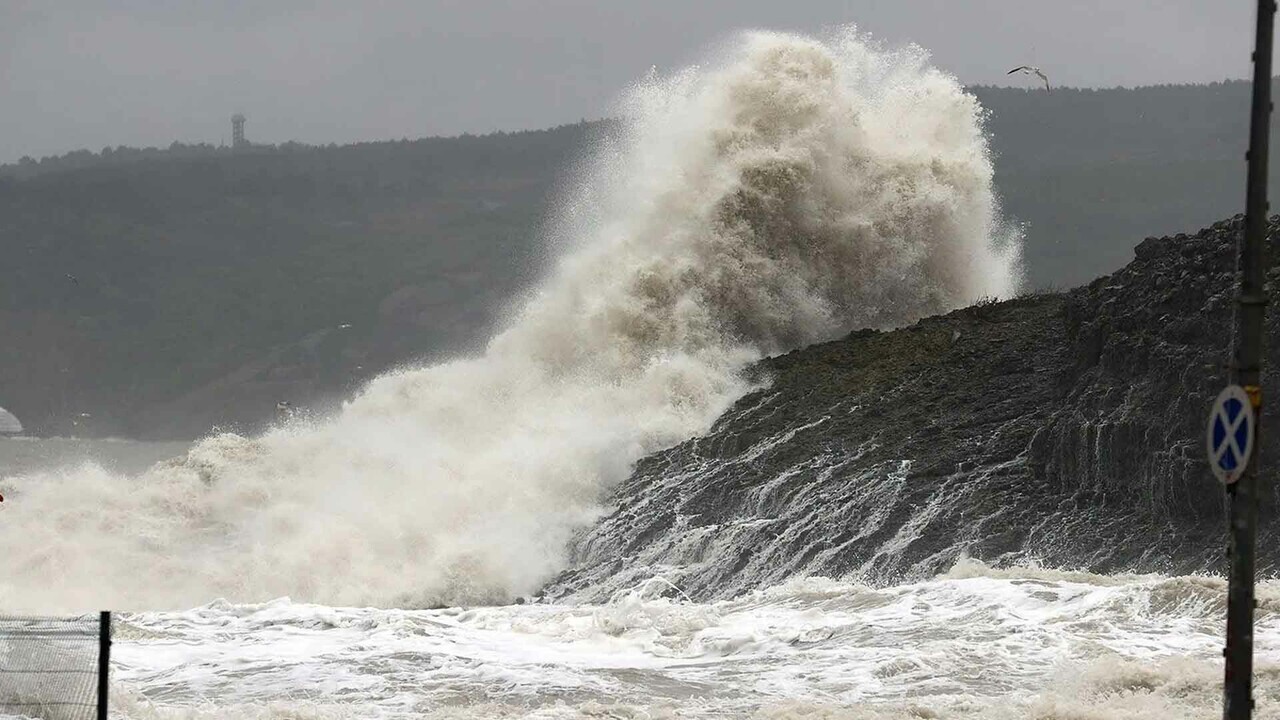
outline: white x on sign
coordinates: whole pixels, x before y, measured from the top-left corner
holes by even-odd
[[[1236,385],[1225,387],[1216,400],[1211,411],[1206,437],[1209,460],[1215,476],[1224,483],[1234,483],[1248,465],[1254,440],[1254,417],[1251,401],[1244,389]]]

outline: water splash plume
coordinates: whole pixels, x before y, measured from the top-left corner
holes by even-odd
[[[746,33],[705,64],[638,83],[621,101],[618,128],[599,146],[564,202],[551,238],[563,254],[546,280],[479,357],[393,373],[375,380],[330,421],[283,426],[254,439],[225,434],[199,441],[185,458],[124,478],[87,465],[41,476],[1,478],[0,539],[8,560],[0,579],[0,608],[133,609],[194,605],[220,596],[246,602],[280,596],[332,604],[423,605],[504,602],[535,589],[561,567],[567,539],[597,516],[610,488],[644,455],[699,433],[749,388],[740,371],[758,358],[864,327],[890,327],[1016,289],[1018,240],[999,220],[981,108],[952,77],[930,66],[922,50],[885,51],[849,30],[823,40],[766,32]]]

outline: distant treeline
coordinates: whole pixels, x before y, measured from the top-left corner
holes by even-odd
[[[538,233],[558,183],[604,123],[580,123],[550,130],[336,146],[258,145],[238,150],[205,144],[80,152],[0,166],[0,403],[37,431],[189,436],[216,422],[248,424],[269,416],[278,400],[302,401],[341,393],[388,365],[481,343],[511,298],[535,279],[544,261]],[[1025,228],[1027,277],[1037,287],[1075,285],[1122,265],[1143,236],[1194,229],[1242,210],[1249,84],[1232,83],[1107,90],[971,88],[991,114],[988,123],[1004,213]]]
[[[246,146],[237,148],[223,144],[172,142],[166,149],[152,146],[140,148],[121,145],[114,147],[107,146],[97,153],[86,149],[79,149],[60,155],[44,156],[38,159],[25,155],[15,163],[0,163],[0,177],[24,179],[47,173],[103,166],[132,164],[142,161],[168,161],[198,159],[255,154],[308,153],[320,150],[432,144],[436,143],[453,144],[497,138],[536,136],[572,128],[583,128],[594,124],[584,120],[577,123],[560,126],[549,130],[501,131],[480,135],[468,133],[453,137],[431,137],[412,140],[408,139],[360,142],[341,145],[334,143],[316,145],[290,141],[279,143],[250,143]]]
[[[200,146],[163,151],[80,153],[5,168],[0,175],[0,381],[0,403],[43,432],[95,431],[130,434],[187,435],[208,428],[208,418],[156,411],[157,407],[236,372],[265,393],[213,417],[245,421],[283,400],[342,390],[391,364],[482,341],[504,303],[542,267],[535,239],[562,167],[578,153],[591,127],[576,125],[536,132],[315,148],[258,146],[235,152]],[[82,411],[93,415],[91,423],[75,420]]]

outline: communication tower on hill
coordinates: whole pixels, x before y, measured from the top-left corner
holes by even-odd
[[[232,141],[233,148],[239,149],[249,146],[244,136],[244,126],[246,118],[243,114],[237,113],[231,117],[232,127]]]

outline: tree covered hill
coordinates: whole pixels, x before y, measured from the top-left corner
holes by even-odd
[[[235,153],[210,148],[156,153],[115,151],[101,162],[84,165],[82,157],[15,166],[0,179],[0,402],[40,432],[97,432],[188,436],[206,431],[210,422],[244,422],[270,417],[278,400],[307,400],[342,390],[388,365],[482,340],[498,309],[541,263],[534,239],[563,164],[576,154],[590,129],[581,125],[531,133],[365,144],[328,148],[255,148]],[[184,396],[237,371],[248,376],[208,397],[180,403]]]
[[[315,147],[288,144],[240,150],[176,144],[167,150],[118,148],[0,166],[0,401],[37,432],[192,437],[217,424],[247,427],[270,420],[280,399],[303,405],[339,398],[365,379],[392,365],[478,346],[515,293],[536,279],[544,261],[539,232],[558,184],[604,123],[582,123],[544,131]],[[1028,282],[1038,287],[1075,285],[1126,263],[1142,237],[1196,228],[1242,210],[1248,83],[1233,83],[1106,90],[972,88],[986,108],[1005,214],[1024,225]]]

